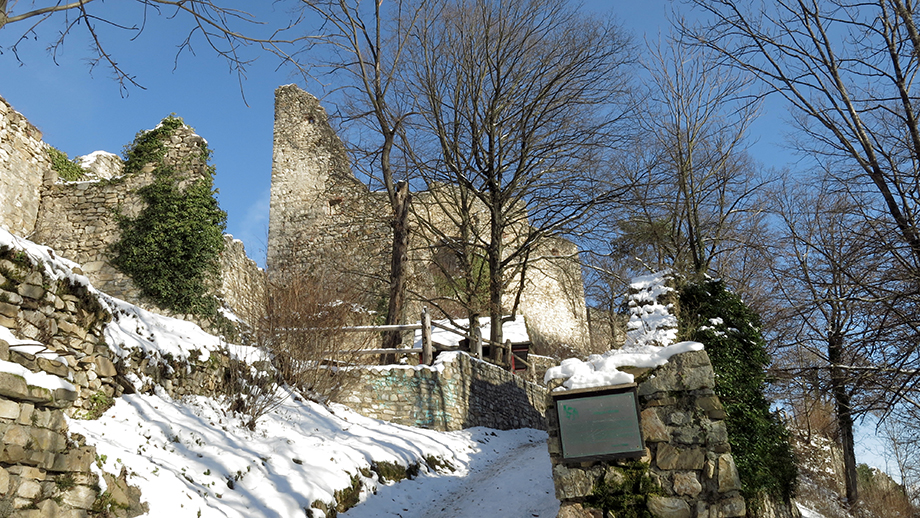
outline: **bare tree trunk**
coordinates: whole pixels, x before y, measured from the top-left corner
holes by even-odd
[[[408,222],[411,199],[408,183],[403,181],[397,183],[394,201],[394,217],[392,221],[393,233],[388,310],[386,321],[387,325],[400,324],[402,319],[407,273],[406,268],[409,243],[409,229]],[[390,349],[396,349],[401,342],[401,331],[391,331],[384,334],[383,343],[383,348]],[[390,364],[396,361],[395,355],[389,354],[382,357],[383,364]]]
[[[850,397],[847,391],[847,379],[846,374],[839,366],[843,359],[843,337],[837,333],[831,333],[828,338],[828,358],[831,365],[831,387],[835,403],[836,418],[840,434],[840,440],[843,453],[845,490],[848,507],[852,507],[858,500],[857,474],[856,465],[852,410]]]

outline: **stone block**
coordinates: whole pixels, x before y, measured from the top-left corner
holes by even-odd
[[[15,305],[5,302],[0,302],[0,315],[15,319],[18,315],[19,311],[19,306]]]
[[[84,486],[76,486],[63,493],[62,499],[65,504],[81,509],[90,510],[98,495],[91,488]]]
[[[729,518],[742,517],[747,515],[745,502],[742,496],[736,496],[731,498],[725,499],[719,504],[719,518]]]
[[[24,403],[20,405],[20,414],[17,419],[17,423],[28,426],[32,425],[32,417],[34,410],[34,405],[30,403]]]
[[[9,400],[5,399],[0,399],[0,419],[7,419],[14,420],[18,418],[20,414],[20,404],[14,401]]]
[[[676,494],[682,496],[688,496],[694,498],[698,496],[702,490],[702,486],[695,472],[675,472],[673,478],[673,489]]]
[[[724,493],[741,489],[741,481],[735,464],[732,455],[728,454],[721,454],[718,459],[718,489],[719,493]]]
[[[6,372],[0,372],[0,396],[5,396],[14,399],[27,400],[29,397],[29,387],[26,383],[26,379],[20,376]]]
[[[553,475],[557,499],[564,500],[582,498],[590,494],[593,490],[595,482],[604,474],[601,468],[592,468],[588,469],[580,468],[570,468],[558,463],[553,469]]]
[[[70,370],[66,364],[53,360],[41,357],[37,357],[36,361],[38,368],[45,372],[64,378],[67,378]]]
[[[599,517],[595,510],[589,510],[584,508],[581,504],[575,503],[563,503],[561,506],[556,518],[592,518]],[[603,513],[601,512],[600,516],[602,517]]]
[[[657,466],[661,469],[666,470],[699,470],[703,468],[705,461],[705,454],[703,450],[697,447],[683,448],[679,448],[666,443],[662,443],[658,445],[655,457]]]
[[[25,450],[22,446],[14,445],[5,445],[0,453],[0,462],[7,464],[19,464],[28,462],[29,458],[29,452]]]
[[[656,442],[666,442],[670,441],[670,432],[668,428],[662,421],[659,416],[657,411],[653,408],[647,408],[640,413],[640,424],[643,437],[645,441]]]
[[[113,362],[109,359],[103,356],[95,356],[94,361],[96,374],[101,377],[113,377],[117,375],[117,370]]]
[[[17,293],[23,297],[35,300],[41,300],[45,293],[45,289],[39,285],[34,284],[22,283],[17,288]]]
[[[78,398],[78,394],[75,390],[71,390],[66,388],[59,388],[54,390],[51,396],[51,401],[48,402],[49,406],[52,406],[56,408],[63,408],[69,406]]]
[[[10,474],[7,470],[0,466],[0,496],[5,496],[9,492],[10,486]]]
[[[726,424],[722,421],[712,422],[707,434],[707,440],[710,445],[722,445],[728,443],[728,434]]]
[[[699,397],[696,402],[697,407],[704,411],[710,419],[725,419],[726,414],[718,396],[713,395],[707,396]]]
[[[682,499],[673,497],[667,497],[655,495],[649,497],[647,504],[649,511],[657,518],[691,518],[691,509],[687,502]]]
[[[62,453],[56,454],[49,470],[57,472],[88,472],[95,458],[95,449],[91,447],[85,447]]]
[[[24,448],[32,442],[32,440],[30,427],[19,425],[13,425],[8,428],[3,436],[2,441],[5,446],[13,445],[22,447]]]
[[[41,494],[41,485],[36,481],[27,479],[23,479],[20,484],[16,494],[21,498],[34,499]]]

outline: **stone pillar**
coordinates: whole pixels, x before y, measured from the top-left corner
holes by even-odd
[[[636,505],[643,505],[655,516],[661,518],[725,518],[746,516],[746,504],[740,493],[741,485],[731,452],[721,403],[713,391],[715,381],[712,366],[705,351],[677,354],[666,364],[650,372],[646,369],[636,371],[636,378],[646,380],[639,383],[640,424],[647,453],[641,461],[648,464],[649,492],[637,496]],[[549,438],[548,445],[552,461],[556,496],[561,502],[560,517],[597,516],[597,512],[586,505],[599,482],[604,481],[608,486],[620,483],[629,473],[630,463],[616,460],[610,461],[570,464],[563,461],[558,416],[548,398],[547,415]]]

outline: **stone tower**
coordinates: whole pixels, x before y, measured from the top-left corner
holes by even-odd
[[[387,263],[379,250],[385,250],[387,229],[375,208],[380,199],[353,175],[345,146],[329,124],[327,114],[317,98],[292,84],[276,88],[273,157],[267,263],[270,275],[304,272],[321,276],[332,267],[337,273],[354,274],[364,277]]]

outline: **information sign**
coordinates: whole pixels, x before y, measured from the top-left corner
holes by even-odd
[[[560,436],[562,443],[563,459],[574,462],[618,458],[637,458],[643,456],[645,451],[639,423],[639,411],[635,384],[560,392],[552,394],[559,421]]]

